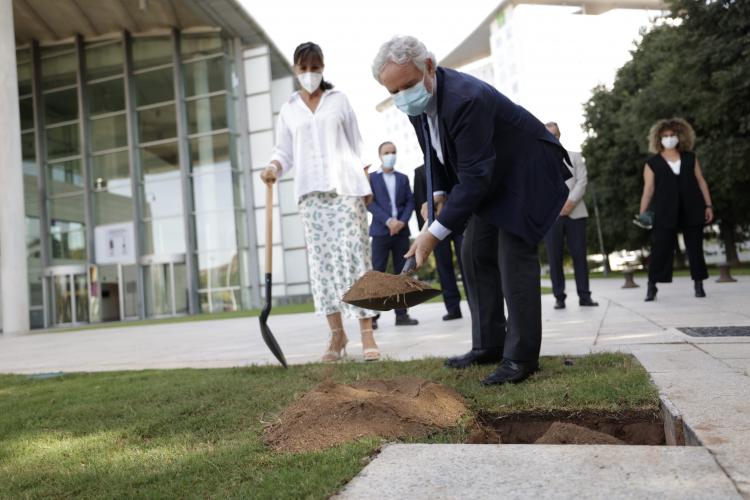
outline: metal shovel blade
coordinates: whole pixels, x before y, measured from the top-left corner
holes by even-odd
[[[385,296],[354,300],[349,300],[348,303],[356,306],[362,308],[380,311],[387,311],[396,309],[413,307],[441,294],[441,290],[431,289],[412,291],[397,295]]]
[[[395,295],[384,295],[353,300],[347,300],[348,303],[362,308],[381,311],[413,307],[441,294],[441,290],[430,288],[420,290],[408,291],[404,293]],[[416,261],[414,257],[410,257],[406,262],[400,276],[407,277],[416,265]]]
[[[260,314],[259,319],[262,338],[269,349],[279,362],[287,369],[287,363],[284,355],[279,345],[267,324],[267,319],[271,311],[271,274],[266,274],[266,303]]]

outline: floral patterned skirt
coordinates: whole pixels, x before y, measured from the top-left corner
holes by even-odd
[[[352,319],[373,317],[377,313],[344,303],[341,298],[354,282],[371,268],[371,250],[369,242],[366,207],[361,197],[351,196],[341,196],[333,192],[312,192],[301,197],[299,201],[299,209],[304,228],[312,293],[317,315],[328,315],[340,312],[346,317]]]

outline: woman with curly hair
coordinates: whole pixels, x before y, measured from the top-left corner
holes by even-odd
[[[680,118],[658,120],[651,128],[649,134],[649,149],[655,155],[648,159],[644,167],[644,187],[640,205],[640,215],[644,214],[650,205],[653,212],[652,246],[648,271],[649,275],[646,301],[654,301],[657,293],[656,283],[668,283],[672,281],[673,261],[678,230],[683,233],[696,297],[706,297],[702,282],[708,277],[703,251],[703,227],[714,220],[713,208],[708,186],[703,176],[699,162],[692,150],[695,142],[695,132],[688,122]]]

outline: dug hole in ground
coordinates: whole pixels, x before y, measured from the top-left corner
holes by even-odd
[[[320,383],[283,410],[274,423],[266,427],[264,436],[267,446],[281,452],[301,452],[319,450],[363,438],[372,437],[393,440],[421,438],[462,425],[466,426],[466,442],[474,444],[604,444],[665,445],[664,423],[659,412],[643,410],[632,410],[617,412],[581,411],[571,412],[522,412],[499,415],[480,411],[473,415],[464,398],[452,388],[420,378],[395,378],[387,380],[366,380],[349,384],[338,383],[330,380]]]

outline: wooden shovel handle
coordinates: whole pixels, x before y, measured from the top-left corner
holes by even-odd
[[[266,274],[272,274],[273,232],[273,184],[269,183],[268,182],[266,192],[266,201],[265,240],[266,244],[265,247],[265,270]]]

